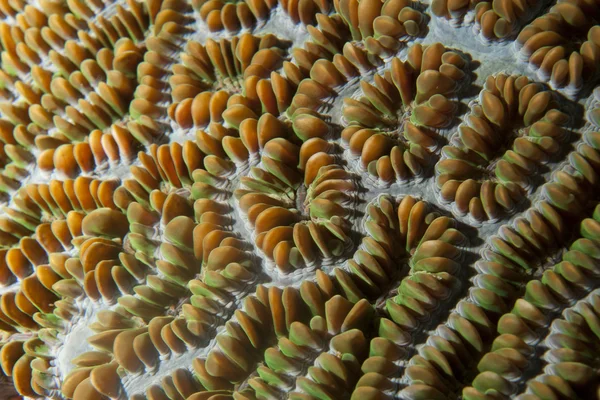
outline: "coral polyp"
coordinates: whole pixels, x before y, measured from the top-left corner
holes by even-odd
[[[536,69],[539,79],[551,82],[552,86],[558,88],[565,88],[569,93],[574,94],[583,89],[584,81],[591,78],[595,73],[597,65],[596,54],[598,47],[598,28],[593,21],[598,12],[597,6],[593,4],[587,5],[580,5],[575,2],[566,1],[558,3],[551,8],[548,13],[539,17],[521,31],[516,41],[519,51],[519,55],[526,60]]]
[[[0,389],[2,398],[72,400],[396,400],[599,399],[598,365],[600,302],[600,89],[596,88],[599,38],[598,5],[591,1],[339,0],[0,0]]]
[[[443,149],[444,158],[436,164],[436,178],[441,198],[445,201],[453,202],[460,213],[468,213],[476,220],[497,219],[501,213],[512,212],[531,189],[532,183],[529,177],[537,171],[540,165],[547,162],[560,153],[561,143],[565,143],[568,138],[568,131],[563,128],[569,121],[569,115],[556,108],[552,92],[522,76],[510,76],[500,74],[488,78],[482,91],[453,138],[450,145]]]
[[[403,180],[422,175],[430,159],[429,153],[437,146],[438,131],[449,126],[453,119],[453,114],[457,107],[448,97],[458,90],[460,81],[464,79],[466,62],[459,54],[446,49],[439,42],[428,46],[414,45],[408,51],[407,62],[397,58],[391,59],[391,68],[382,75],[374,75],[374,85],[363,80],[360,84],[364,96],[358,100],[348,97],[344,99],[343,114],[345,122],[349,125],[342,133],[342,138],[349,148],[352,155],[359,155],[362,167],[384,182]]]

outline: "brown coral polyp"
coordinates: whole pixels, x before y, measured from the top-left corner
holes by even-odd
[[[591,20],[598,14],[598,7],[593,4],[578,4],[574,2],[565,1],[553,6],[548,13],[539,17],[521,31],[516,42],[521,57],[529,62],[530,66],[537,70],[538,77],[544,81],[548,81],[556,88],[564,88],[568,95],[575,96],[582,89],[585,82],[593,77],[597,68],[598,36],[600,32]]]
[[[485,89],[480,93],[479,101],[471,106],[471,111],[466,120],[459,128],[450,145],[443,149],[444,158],[436,164],[436,178],[441,198],[445,201],[454,203],[459,213],[467,214],[479,221],[498,218],[501,214],[513,212],[532,187],[528,176],[536,172],[538,166],[552,159],[553,155],[560,153],[560,143],[566,141],[568,132],[564,127],[569,121],[568,115],[559,110],[551,92],[521,76],[509,76],[501,74],[487,79]]]
[[[514,37],[532,15],[540,10],[541,4],[530,1],[496,0],[491,1],[435,0],[430,7],[432,12],[436,17],[447,19],[453,25],[473,23],[473,32],[478,35],[488,44],[494,41],[505,41]]]
[[[459,89],[460,82],[466,75],[463,70],[468,63],[458,54],[445,49],[440,43],[427,46],[415,45],[409,49],[406,62],[394,57],[391,61],[391,68],[382,75],[375,75],[373,85],[363,80],[360,85],[364,96],[358,100],[351,98],[344,98],[343,116],[348,126],[342,133],[342,138],[349,148],[352,155],[360,155],[361,166],[372,175],[387,183],[422,175],[428,164],[430,155],[437,145],[437,131],[450,125],[456,106],[449,98]]]

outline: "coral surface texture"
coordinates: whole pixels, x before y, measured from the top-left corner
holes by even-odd
[[[600,400],[600,0],[0,0],[0,400]]]

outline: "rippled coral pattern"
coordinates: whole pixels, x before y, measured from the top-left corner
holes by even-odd
[[[0,0],[0,397],[12,399],[135,400],[509,400],[600,399],[600,88],[596,88],[600,63],[600,3],[595,0],[430,0]]]

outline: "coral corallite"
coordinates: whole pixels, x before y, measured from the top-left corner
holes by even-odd
[[[112,400],[600,400],[600,85],[600,0],[0,0],[0,399]]]

